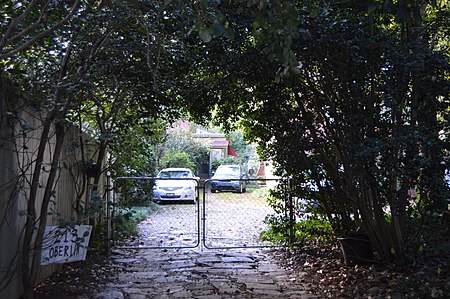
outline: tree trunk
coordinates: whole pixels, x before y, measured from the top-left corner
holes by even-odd
[[[35,227],[38,221],[36,213],[37,206],[37,196],[39,185],[39,181],[41,177],[41,172],[44,160],[44,155],[50,132],[51,126],[54,120],[55,116],[49,116],[45,121],[43,126],[39,145],[34,167],[31,184],[30,193],[27,202],[27,216],[24,228],[24,235],[22,249],[22,255],[21,272],[24,291],[24,298],[33,298],[34,280],[33,281],[34,274],[31,272],[32,268],[31,264],[34,263],[35,253],[32,249],[32,244],[35,233]]]
[[[47,222],[47,215],[49,206],[53,193],[59,168],[60,157],[63,147],[65,134],[66,130],[63,122],[58,120],[53,124],[55,125],[56,139],[50,171],[45,186],[46,186],[40,207],[40,213],[39,218],[36,218],[36,212],[35,208],[30,208],[32,202],[34,206],[37,204],[36,192],[33,192],[33,199],[30,192],[29,205],[29,210],[34,214],[34,221],[31,227],[28,221],[27,222],[26,238],[24,238],[23,260],[27,263],[23,263],[22,270],[24,289],[24,298],[33,298],[33,290],[38,277],[40,261],[40,257],[45,229]],[[45,145],[48,141],[49,131],[48,129],[43,132],[41,139],[41,144],[45,144],[43,149],[45,152]],[[32,242],[36,224],[38,224],[38,229],[33,244]],[[43,160],[41,157],[39,164],[42,165]],[[45,123],[46,127],[49,128],[48,123]],[[34,175],[39,176],[35,171]],[[31,233],[27,230],[31,228]],[[35,177],[33,177],[34,182]]]

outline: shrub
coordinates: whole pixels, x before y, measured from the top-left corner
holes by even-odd
[[[164,157],[163,166],[163,168],[168,168],[175,167],[179,168],[179,167],[183,168],[196,169],[195,163],[191,160],[188,153],[184,152],[176,152],[176,153],[168,155]]]
[[[155,204],[152,204],[148,207],[140,207],[126,208],[120,209],[116,212],[115,223],[115,236],[116,240],[124,240],[132,236],[138,236],[137,224],[146,219],[149,214],[157,209]]]

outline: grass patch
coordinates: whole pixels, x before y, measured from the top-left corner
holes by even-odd
[[[267,200],[268,197],[269,199],[270,193],[270,189],[268,188],[263,188],[259,187],[252,190],[251,189],[251,193],[254,197],[258,197],[256,198]]]
[[[330,223],[326,220],[312,217],[311,218],[298,221],[297,223],[293,224],[293,234],[292,245],[297,246],[301,246],[307,243],[315,242],[326,243],[332,242],[334,240],[332,230]],[[282,216],[269,215],[265,220],[265,223],[269,225],[269,228],[261,233],[260,238],[265,241],[269,241],[275,244],[286,244],[289,238],[289,222]]]

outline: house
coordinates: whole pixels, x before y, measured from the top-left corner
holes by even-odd
[[[193,133],[194,137],[209,146],[209,156],[199,168],[198,171],[198,175],[202,178],[209,178],[211,175],[211,165],[214,160],[220,160],[230,156],[239,157],[235,151],[231,146],[231,142],[227,139],[225,134],[212,132],[201,127],[197,127],[194,134]]]
[[[221,133],[217,133],[192,123],[182,120],[180,120],[172,125],[172,129],[178,130],[182,130],[192,132],[192,134],[195,139],[208,146],[209,150],[209,154],[199,166],[197,170],[197,175],[203,179],[207,179],[211,177],[211,168],[213,161],[222,159],[226,158],[230,156],[238,157],[237,153],[232,147],[230,142],[227,138],[225,134]]]

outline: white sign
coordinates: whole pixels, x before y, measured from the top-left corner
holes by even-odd
[[[92,228],[92,226],[84,225],[69,227],[47,226],[45,232],[42,248],[41,257],[41,265],[46,265],[54,263],[65,263],[83,260],[85,259],[86,255]]]

